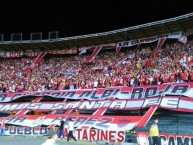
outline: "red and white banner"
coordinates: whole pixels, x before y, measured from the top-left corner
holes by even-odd
[[[76,129],[74,133],[76,139],[80,140],[93,141],[104,141],[114,143],[121,143],[125,141],[125,132],[123,131],[109,131],[93,129]],[[47,134],[48,128],[44,127],[23,127],[15,126],[5,127],[5,135],[16,135],[33,136],[44,136]],[[68,133],[67,128],[65,128],[64,133],[65,138],[67,138]]]
[[[147,38],[135,40],[126,41],[122,42],[118,42],[117,45],[117,47],[129,47],[137,45],[142,44],[152,43],[158,41],[159,39],[159,37],[150,37],[152,38]],[[168,35],[162,36],[164,38],[175,39],[179,39],[181,35],[179,34],[172,34]]]
[[[42,51],[35,60],[32,64],[32,65],[36,65],[35,66],[39,64],[40,62],[44,57],[47,53],[48,52]]]
[[[161,39],[160,37],[157,45],[157,49],[160,49],[161,47],[164,43],[166,39],[166,37],[161,37]]]
[[[26,51],[8,51],[10,52],[6,51],[1,51],[0,53],[0,57],[5,58],[16,58],[25,56],[30,57],[36,57],[42,52],[38,50],[36,51],[28,50]],[[77,54],[77,49],[65,49],[61,50],[53,50],[45,51],[49,54],[58,55],[73,54]]]
[[[93,61],[103,47],[101,46],[97,46],[99,47],[96,47],[90,57],[87,59],[87,63],[89,63]]]
[[[172,83],[159,85],[149,86],[129,87],[124,87],[106,88],[102,88],[94,90],[95,89],[85,90],[59,91],[55,91],[49,90],[51,91],[37,92],[27,92],[7,93],[0,93],[0,102],[9,102],[22,97],[33,96],[49,96],[54,98],[75,99],[97,100],[105,100],[109,98],[120,99],[135,99],[150,98],[158,96],[172,95],[175,96],[186,96],[192,98],[193,98],[193,83],[187,83],[183,82],[185,83]]]
[[[185,44],[186,42],[187,44],[187,37],[186,36],[182,36],[177,40]]]
[[[30,67],[26,67],[23,71],[25,73],[29,72],[31,69],[38,65],[43,58],[43,57],[48,53],[43,51],[41,52],[40,53],[31,65]]]
[[[72,110],[65,111],[67,112],[63,114],[58,114],[38,115],[14,115],[6,117],[6,120],[7,124],[22,126],[34,127],[44,125],[48,126],[53,125],[59,125],[62,118],[65,122],[65,126],[67,127],[69,118],[73,119],[76,129],[80,129],[86,127],[89,129],[94,128],[102,130],[115,131],[121,131],[130,130],[134,128],[135,127],[142,116],[117,116],[115,115],[111,116],[101,115],[105,112],[100,109],[94,113],[90,115],[78,114],[70,114]]]
[[[46,53],[51,54],[57,55],[70,54],[77,54],[78,50],[77,52],[77,49],[73,48],[74,49],[70,49],[56,50],[50,50]]]
[[[116,47],[115,57],[117,54],[118,56],[119,51],[120,53],[121,47]]]
[[[24,52],[24,55],[28,57],[37,57],[40,53],[42,51],[37,50],[39,51],[37,51],[28,50]]]
[[[67,101],[61,102],[40,102],[12,103],[4,103],[0,104],[0,110],[1,112],[14,111],[18,111],[23,109],[28,110],[41,111],[39,112],[50,111],[61,110],[76,109],[83,110],[94,111],[98,109],[102,109],[106,108],[110,110],[135,110],[148,108],[156,106],[156,107],[171,110],[186,112],[193,112],[193,98],[189,98],[180,96],[162,96],[158,97],[149,98],[137,99],[129,99],[109,100],[111,99],[105,100],[95,100],[91,101],[85,100],[86,101],[81,101],[65,102]]]
[[[24,53],[23,51],[11,51],[9,52],[5,51],[1,51],[0,53],[0,57],[7,58],[12,58],[23,57]]]
[[[109,49],[107,48],[115,48],[116,47],[116,43],[109,43],[111,44],[106,44],[94,46],[84,47],[78,48],[78,51],[81,51],[85,49],[87,50],[97,48],[95,47],[99,47],[102,46],[105,50],[105,48]]]
[[[189,66],[191,66],[193,63],[193,58],[186,64]]]
[[[192,145],[193,143],[193,135],[189,135],[173,134],[162,134],[164,133],[160,134],[159,138],[160,142],[161,145]],[[138,145],[152,145],[151,139],[149,135],[149,133],[145,132],[138,132],[136,133]]]

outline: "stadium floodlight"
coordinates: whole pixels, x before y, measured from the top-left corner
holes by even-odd
[[[53,31],[48,33],[48,37],[49,41],[53,41],[58,39],[59,35],[59,31]]]
[[[21,42],[22,40],[22,33],[14,33],[16,34],[11,34],[11,41],[14,42]]]
[[[3,43],[4,39],[4,34],[0,34],[0,43]]]
[[[41,41],[42,39],[42,32],[33,32],[35,33],[31,33],[30,40],[33,41]]]

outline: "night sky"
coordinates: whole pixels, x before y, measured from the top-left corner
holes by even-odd
[[[47,0],[27,0],[23,1],[11,0],[7,0],[5,1],[1,1],[0,10],[0,15],[1,19],[0,24],[0,33],[4,34],[5,40],[10,40],[11,33],[23,33],[23,39],[30,39],[30,32],[43,32],[43,38],[46,39],[49,31],[60,31],[60,37],[74,36],[77,35],[94,33],[108,31],[141,24],[154,21],[177,16],[192,12],[193,12],[193,5],[192,0],[51,0],[51,3]]]

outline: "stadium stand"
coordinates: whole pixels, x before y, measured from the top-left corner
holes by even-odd
[[[114,50],[104,50],[100,52],[94,61],[88,64],[86,61],[90,54],[88,53],[81,55],[62,56],[48,55],[36,66],[28,72],[23,72],[24,68],[29,67],[32,63],[34,59],[29,57],[15,58],[10,59],[6,58],[1,58],[0,62],[1,62],[0,78],[1,82],[0,92],[10,92],[33,91],[58,90],[88,89],[121,86],[132,86],[153,85],[171,82],[188,82],[193,81],[193,69],[190,61],[193,59],[193,41],[189,39],[188,43],[184,44],[179,42],[168,42],[160,49],[156,49],[155,46],[151,44],[130,49],[122,48],[119,54],[115,56]]]

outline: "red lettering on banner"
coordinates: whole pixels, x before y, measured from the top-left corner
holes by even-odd
[[[126,134],[122,131],[118,132],[118,137],[117,141],[119,142],[123,142],[124,140],[124,134]]]
[[[97,140],[100,140],[100,133],[101,132],[97,131]]]
[[[88,140],[88,137],[86,129],[83,130],[83,135],[82,140]]]
[[[96,134],[96,131],[94,130],[90,130],[90,140],[96,140],[94,138]]]
[[[108,131],[105,131],[101,130],[101,139],[99,140],[108,140]],[[110,133],[110,132],[109,131],[109,133]]]
[[[80,131],[81,133],[82,129],[76,129],[76,130],[78,133],[78,139],[80,139]]]
[[[96,141],[96,140],[101,141],[116,142],[120,142],[118,143],[124,142],[125,136],[124,132],[122,131],[118,132],[114,131],[107,131],[92,129],[76,129],[76,132],[77,136],[76,136],[78,140],[85,140]],[[17,127],[13,126],[11,127],[6,127],[6,132],[10,135],[16,135],[20,134],[25,135],[34,135],[43,136],[48,132],[46,131],[50,129],[49,128],[41,127]],[[68,135],[68,131],[66,127],[64,131],[64,136],[67,137]]]
[[[109,131],[109,141],[111,142],[115,142],[115,137],[116,131]]]

